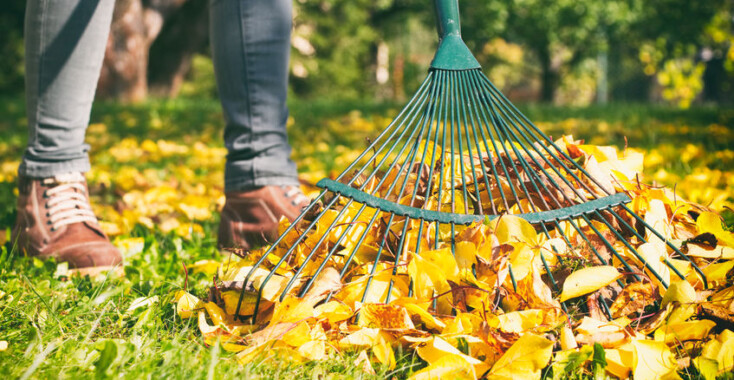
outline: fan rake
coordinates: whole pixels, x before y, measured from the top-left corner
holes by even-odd
[[[561,142],[554,142],[521,113],[484,75],[479,64],[461,38],[457,0],[435,0],[440,44],[427,76],[413,97],[395,118],[335,180],[323,179],[316,184],[323,190],[291,225],[283,229],[272,245],[259,251],[244,279],[235,312],[239,317],[250,317],[253,323],[278,299],[282,300],[289,294],[301,297],[308,294],[323,271],[337,272],[340,283],[361,283],[361,302],[390,302],[399,286],[399,294],[413,295],[413,282],[404,267],[405,260],[431,250],[447,249],[456,254],[456,235],[466,232],[467,226],[491,222],[506,215],[514,215],[532,224],[538,234],[558,242],[551,247],[562,261],[563,253],[585,251],[599,264],[621,263],[628,277],[638,281],[649,272],[665,288],[669,280],[660,274],[660,263],[651,262],[637,250],[641,244],[652,241],[666,245],[670,255],[665,255],[660,261],[681,279],[686,278],[669,259],[687,260],[705,285],[705,276],[695,263],[628,205],[630,198],[618,182],[592,162],[583,162]],[[559,286],[544,255],[540,255],[547,278],[556,292]],[[372,287],[375,277],[388,278],[377,290]],[[608,299],[601,297],[598,302],[609,317]],[[513,286],[517,286],[511,264],[508,270]]]

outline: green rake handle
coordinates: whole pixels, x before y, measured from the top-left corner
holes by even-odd
[[[434,0],[437,18],[437,22],[439,37],[442,39],[447,36],[451,35],[456,36],[461,36],[460,18],[459,13],[458,0]]]
[[[461,33],[458,0],[434,0],[440,44],[431,66],[432,69],[458,71],[463,70],[480,69],[481,66],[461,38]]]

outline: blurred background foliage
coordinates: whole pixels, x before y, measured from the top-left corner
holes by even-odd
[[[667,103],[686,108],[693,104],[731,104],[734,97],[734,0],[689,1],[685,0],[461,0],[464,38],[492,80],[515,101],[576,105],[609,102],[646,102]],[[404,100],[424,76],[437,43],[432,5],[429,0],[295,0],[294,5],[294,30],[292,39],[291,92],[299,98],[365,99]],[[207,1],[187,0],[118,0],[98,93],[100,98],[137,102],[148,97],[216,97],[216,91],[209,54]],[[23,94],[22,29],[25,0],[6,0],[0,12],[0,55],[0,94],[12,96]],[[149,65],[138,65],[136,57],[149,57]],[[149,43],[125,44],[131,38]],[[128,50],[135,45],[139,51]]]

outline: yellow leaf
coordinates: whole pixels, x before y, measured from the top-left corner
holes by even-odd
[[[354,364],[355,367],[360,368],[366,373],[372,375],[376,374],[370,363],[370,361],[367,355],[366,351],[360,351],[360,352],[357,358],[355,359]]]
[[[702,340],[707,336],[709,332],[716,324],[715,322],[708,320],[698,320],[665,325],[659,328],[664,335],[664,339],[665,343],[670,344],[679,343],[688,340]]]
[[[357,324],[361,327],[374,327],[386,329],[413,329],[415,328],[407,311],[403,306],[395,305],[373,304],[364,304],[361,309],[359,323]]]
[[[416,350],[417,354],[424,360],[430,364],[434,363],[444,356],[449,355],[459,356],[464,359],[466,363],[473,365],[482,365],[483,362],[470,356],[464,354],[456,348],[440,337],[436,337],[430,342],[419,346]]]
[[[392,338],[381,332],[380,328],[363,328],[356,331],[338,341],[339,347],[344,348],[353,348],[351,347],[367,348],[371,347],[383,341],[392,341]]]
[[[728,280],[727,274],[734,268],[734,259],[729,261],[723,262],[709,265],[702,269],[708,281],[710,288],[713,285],[721,284],[721,285],[725,284]],[[734,249],[732,249],[733,254],[734,253]]]
[[[283,335],[280,339],[283,342],[291,346],[295,347],[299,347],[310,341],[311,341],[310,332],[311,330],[309,324],[305,322],[300,322],[294,327]]]
[[[712,212],[702,212],[696,221],[697,230],[699,234],[707,232],[714,234],[719,241],[730,247],[734,247],[734,233],[723,230],[722,223],[720,216]]]
[[[516,311],[499,315],[496,317],[497,321],[497,325],[502,331],[512,333],[521,333],[525,331],[533,329],[542,323],[544,315],[543,315],[546,311],[538,309],[531,309],[527,310]],[[489,321],[489,325],[493,325],[492,321]]]
[[[299,322],[307,318],[314,317],[314,309],[312,305],[296,297],[288,296],[280,303],[276,304],[274,312],[270,322],[270,325],[289,322]]]
[[[476,263],[477,247],[471,242],[464,241],[460,241],[456,243],[455,254],[455,259],[458,266],[459,270],[470,270]]]
[[[540,378],[541,370],[547,365],[551,358],[553,346],[553,342],[542,337],[528,333],[519,338],[493,366],[488,375],[488,379],[505,380],[503,379],[511,380],[534,379]]]
[[[715,248],[709,249],[696,244],[687,244],[687,250],[686,254],[691,257],[698,257],[711,259],[734,260],[734,248],[728,246],[718,245]]]
[[[634,340],[632,343],[635,349],[635,363],[633,373],[635,380],[655,380],[663,378],[677,378],[677,361],[667,345],[663,342],[644,340]]]
[[[336,301],[330,301],[322,305],[317,306],[314,310],[314,315],[320,319],[325,318],[332,325],[338,322],[343,321],[349,319],[353,315],[353,311],[346,305],[340,302]]]
[[[666,239],[670,239],[670,229],[667,211],[665,205],[661,199],[651,199],[644,216],[645,222],[662,235]],[[646,234],[645,238],[648,242],[655,243],[666,243],[648,229],[646,229]]]
[[[624,379],[628,378],[631,371],[634,366],[634,348],[629,344],[619,348],[609,349],[605,349],[605,358],[607,363],[606,370],[613,375],[619,378]]]
[[[297,348],[300,355],[309,360],[324,360],[327,358],[326,351],[326,343],[323,341],[310,341]]]
[[[191,294],[183,290],[179,290],[175,295],[176,305],[176,310],[179,317],[183,319],[187,319],[192,317],[195,310],[199,309],[204,306],[199,299]]]
[[[721,343],[721,347],[718,353],[718,360],[720,371],[731,371],[734,367],[734,333],[730,330],[724,330],[717,338]]]
[[[642,244],[637,248],[637,252],[650,268],[656,272],[662,279],[666,283],[670,283],[670,269],[663,261],[669,257],[666,250],[666,245],[658,240],[659,241]],[[650,277],[658,286],[661,292],[665,289],[663,285],[657,277],[635,257],[635,259]]]
[[[715,293],[710,297],[711,303],[717,306],[729,309],[734,314],[734,286],[730,286]]]
[[[540,246],[538,236],[533,226],[523,218],[511,215],[504,215],[493,220],[490,224],[494,229],[494,232],[500,244],[523,242],[533,246]]]
[[[475,373],[472,365],[468,363],[461,357],[453,355],[447,355],[441,357],[433,363],[412,375],[408,380],[430,380],[453,379],[457,380],[470,379],[475,379],[482,375]]]
[[[217,326],[222,325],[227,319],[227,315],[224,310],[214,303],[212,302],[207,302],[203,304],[203,305],[208,315],[216,327]]]
[[[662,299],[661,303],[661,307],[665,307],[669,302],[677,302],[681,304],[685,304],[692,303],[696,301],[696,292],[692,285],[686,281],[677,281],[672,283],[671,283]]]
[[[574,272],[567,278],[563,286],[563,290],[560,299],[561,302],[593,292],[603,287],[608,285],[623,276],[612,266],[599,266],[580,269]]]
[[[413,317],[417,317],[424,324],[426,329],[431,330],[440,331],[447,327],[445,323],[431,314],[426,310],[416,304],[405,304],[404,306],[409,313]]]
[[[204,273],[208,275],[212,275],[216,273],[220,265],[219,261],[211,260],[200,260],[191,265],[187,265],[186,268],[190,274],[200,273]]]
[[[561,329],[560,339],[562,351],[578,348],[578,345],[574,337],[572,330],[569,327],[565,326]]]
[[[395,356],[392,348],[390,343],[384,341],[379,343],[372,347],[373,353],[379,362],[386,366],[391,370],[395,368],[396,364]]]

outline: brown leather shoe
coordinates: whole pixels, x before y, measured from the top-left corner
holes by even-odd
[[[100,273],[114,269],[118,275],[122,272],[122,256],[101,229],[89,203],[88,190],[84,176],[80,172],[43,179],[36,179],[19,176],[18,180],[19,194],[17,205],[17,219],[11,235],[12,244],[29,255],[44,258],[54,257],[59,262],[68,262],[72,274],[95,276]]]
[[[304,207],[308,206],[309,200],[301,191],[298,186],[267,186],[242,192],[231,192],[226,194],[226,201],[221,213],[221,219],[219,227],[218,242],[219,248],[233,248],[252,249],[271,242],[277,238],[278,223],[281,217],[285,217],[291,221],[297,218]]]

